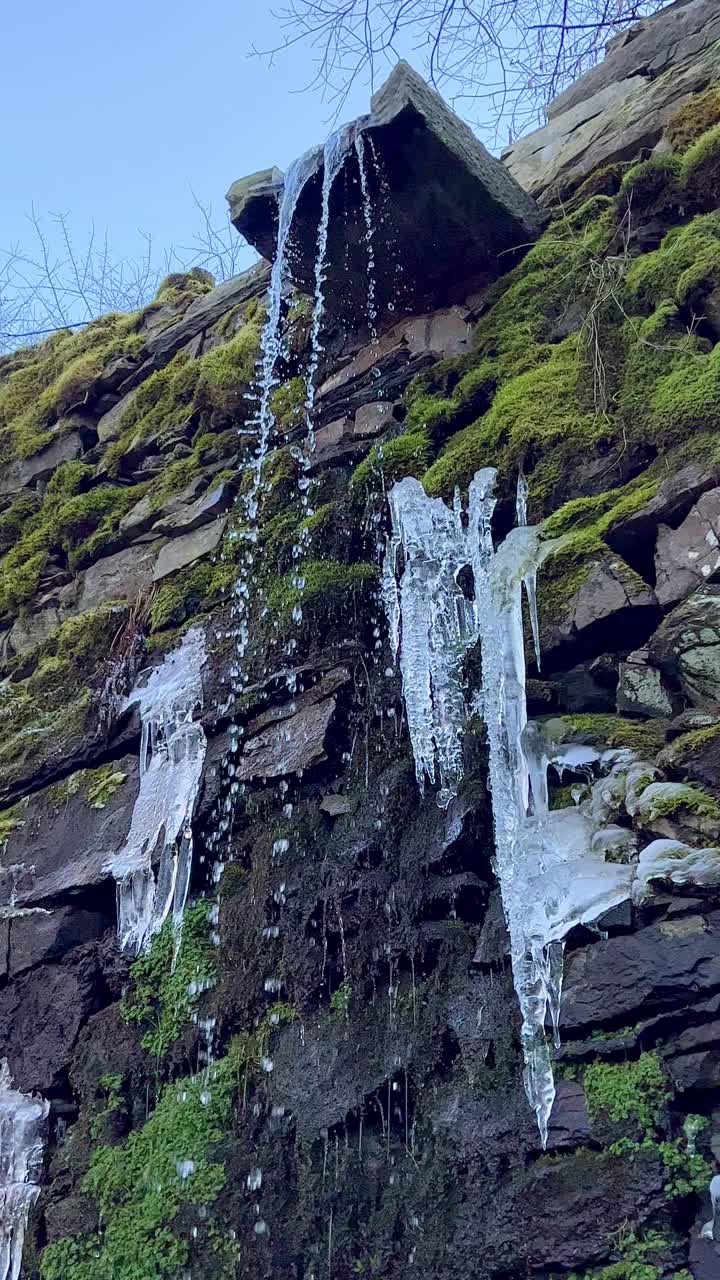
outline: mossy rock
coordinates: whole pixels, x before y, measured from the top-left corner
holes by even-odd
[[[680,176],[686,197],[698,208],[710,210],[716,208],[720,200],[720,125],[715,125],[690,145],[681,160]]]
[[[682,153],[708,130],[720,122],[720,86],[713,85],[704,92],[693,96],[671,118],[665,128],[664,135],[671,146],[678,154]]]

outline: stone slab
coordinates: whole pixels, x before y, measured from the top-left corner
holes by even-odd
[[[160,549],[153,572],[153,581],[157,582],[180,569],[186,567],[215,549],[221,541],[227,521],[227,517],[221,517],[206,525],[171,540]]]
[[[459,281],[466,295],[473,281],[483,282],[500,274],[500,266],[512,266],[510,250],[534,240],[544,221],[534,201],[417,72],[405,62],[399,62],[372,100],[371,114],[347,126],[348,152],[332,188],[326,264],[325,308],[327,321],[356,320],[367,312],[368,261],[363,184],[370,196],[374,261],[383,268],[374,272],[376,319],[381,329],[391,325],[398,312],[413,313],[456,299]],[[278,216],[279,183],[276,170],[268,170],[235,183],[228,194],[233,224],[265,257],[273,258]],[[323,159],[300,193],[291,227],[293,281],[302,291],[314,293],[316,245],[322,203]],[[358,153],[352,142],[360,130],[366,139],[364,184],[360,180]]]

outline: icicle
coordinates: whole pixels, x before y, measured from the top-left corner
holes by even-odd
[[[0,1064],[0,1280],[19,1280],[26,1227],[30,1211],[39,1193],[39,1184],[34,1180],[38,1175],[43,1147],[43,1127],[49,1111],[49,1104],[40,1098],[14,1090],[7,1062],[4,1058]]]
[[[392,642],[396,652],[402,627],[401,668],[403,688],[418,781],[422,789],[426,778],[433,783],[439,773],[439,802],[445,807],[456,792],[462,770],[461,731],[464,715],[464,698],[461,677],[461,663],[473,632],[472,609],[457,584],[456,574],[462,554],[464,536],[458,513],[450,512],[440,499],[428,499],[418,481],[408,477],[393,487],[391,495],[392,533],[387,546],[383,576],[385,602],[389,615]],[[404,554],[404,568],[399,588],[392,586],[400,548]]]
[[[456,788],[461,778],[461,736],[466,708],[460,668],[465,648],[479,639],[482,659],[483,689],[470,697],[485,719],[489,748],[489,778],[495,830],[495,862],[509,934],[513,979],[521,1014],[525,1088],[545,1146],[555,1090],[545,1022],[549,1019],[558,1045],[564,938],[574,925],[590,922],[631,896],[634,867],[604,862],[602,852],[593,848],[593,801],[549,812],[547,774],[550,762],[564,766],[568,750],[559,753],[541,725],[527,722],[522,604],[523,585],[532,581],[553,544],[542,539],[541,530],[521,523],[495,551],[492,536],[496,470],[488,468],[478,472],[470,486],[466,533],[457,496],[451,512],[440,500],[428,498],[418,482],[407,478],[394,486],[389,496],[393,524],[384,566],[384,596],[394,648],[400,639],[400,663],[411,738],[420,785],[439,765],[442,804]],[[458,572],[468,564],[473,571],[475,599],[470,606],[457,587]],[[517,509],[520,520],[526,520],[526,486],[519,484]],[[401,549],[406,563],[398,586],[392,582]],[[578,747],[579,759],[588,760],[586,747]]]
[[[207,744],[202,724],[193,720],[194,711],[203,702],[202,669],[206,658],[204,633],[199,627],[187,631],[178,649],[171,653],[160,667],[154,669],[144,687],[134,690],[126,700],[126,708],[138,703],[142,722],[140,762],[140,789],[133,811],[130,830],[125,845],[105,867],[117,881],[118,931],[121,946],[137,952],[147,945],[171,912],[179,929],[187,896],[192,865],[192,817],[200,783]],[[159,865],[156,883],[152,864],[159,853]]]
[[[541,655],[537,601],[537,577],[536,570],[532,569],[523,580],[528,602],[536,661],[538,672],[541,667]],[[523,527],[528,525],[528,502],[529,490],[526,476],[521,468],[518,474],[516,497],[516,517],[518,526]]]

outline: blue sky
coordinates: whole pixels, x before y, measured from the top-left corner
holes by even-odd
[[[92,217],[100,230],[107,228],[116,255],[136,254],[139,229],[151,234],[157,246],[188,244],[198,223],[190,188],[223,219],[225,192],[233,179],[273,163],[284,168],[295,155],[326,135],[331,108],[316,92],[299,93],[312,77],[312,64],[306,48],[284,55],[273,68],[248,54],[252,46],[269,47],[280,38],[269,0],[129,0],[120,5],[88,0],[13,0],[3,14],[4,46],[14,54],[4,59],[0,90],[4,137],[0,210],[0,248],[31,238],[25,215],[29,209],[69,213],[78,239]],[[368,88],[357,85],[342,116],[346,119],[368,108]]]

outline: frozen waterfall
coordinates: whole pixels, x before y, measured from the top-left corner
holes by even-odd
[[[535,577],[554,544],[542,539],[541,529],[525,524],[526,494],[522,477],[516,505],[521,522],[495,550],[492,535],[496,471],[491,467],[478,472],[470,486],[467,528],[457,495],[452,511],[440,499],[428,498],[419,482],[407,477],[389,492],[392,524],[383,570],[383,591],[393,650],[399,653],[405,703],[418,780],[440,781],[438,803],[446,806],[462,778],[462,737],[467,705],[462,660],[467,649],[479,641],[482,661],[482,689],[474,692],[473,705],[485,718],[489,747],[489,776],[495,831],[495,862],[510,939],[513,978],[521,1012],[525,1089],[545,1146],[555,1089],[545,1026],[549,1017],[557,1044],[563,964],[563,939],[574,925],[590,922],[631,895],[632,867],[605,862],[601,851],[592,850],[593,819],[584,806],[549,811],[547,773],[556,751],[539,724],[527,723],[522,594],[525,585],[535,634]],[[474,597],[469,601],[457,583],[461,569],[472,569]]]
[[[39,1185],[34,1180],[38,1173],[42,1156],[44,1123],[49,1111],[49,1104],[40,1098],[24,1094],[14,1089],[7,1062],[3,1059],[0,1065],[0,1280],[19,1280],[25,1234],[30,1211],[39,1193]]]
[[[194,627],[185,634],[179,647],[152,671],[146,685],[134,689],[125,701],[125,709],[137,704],[141,715],[140,786],[126,843],[106,866],[117,882],[118,930],[121,946],[137,952],[147,945],[171,912],[179,926],[189,887],[192,862],[192,819],[208,743],[202,725],[193,719],[194,711],[203,704],[202,669],[206,659],[204,631]],[[154,862],[159,861],[156,881]]]

